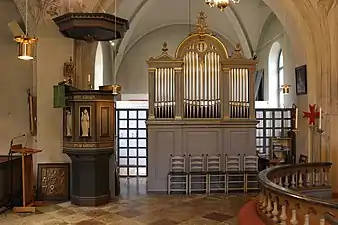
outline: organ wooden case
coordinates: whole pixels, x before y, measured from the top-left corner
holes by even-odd
[[[196,30],[181,42],[176,51],[175,56],[169,55],[166,42],[159,57],[148,59],[149,117],[147,122],[148,134],[148,192],[165,191],[167,175],[169,171],[170,154],[176,155],[227,154],[231,155],[244,154],[254,155],[256,150],[255,134],[257,121],[255,117],[254,80],[254,75],[256,68],[256,61],[243,56],[239,45],[237,45],[233,54],[229,56],[227,49],[221,41],[207,30],[206,17],[202,11],[198,17]]]

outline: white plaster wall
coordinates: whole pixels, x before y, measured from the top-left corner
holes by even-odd
[[[291,45],[289,37],[285,33],[284,28],[281,23],[275,15],[271,15],[265,25],[261,35],[260,42],[257,50],[258,62],[257,69],[264,69],[264,88],[265,100],[268,100],[269,96],[269,76],[274,76],[269,73],[269,57],[271,48],[274,43],[278,42],[283,50],[284,58],[284,83],[291,85],[290,94],[284,96],[284,103],[287,107],[291,107],[293,103],[297,104],[298,108],[300,108],[300,114],[303,109],[307,111],[307,96],[297,96],[296,93],[295,67],[299,66],[295,59],[294,54],[294,50]],[[307,132],[297,132],[297,146],[296,144],[297,155],[303,154],[307,155],[307,148],[308,144],[307,139]],[[305,131],[307,128],[307,121],[301,118],[301,114],[299,117],[299,130]]]
[[[37,125],[37,147],[43,149],[42,153],[37,154],[37,158],[39,163],[58,162],[70,161],[67,155],[62,153],[62,109],[53,108],[53,86],[63,80],[63,64],[69,60],[69,58],[73,53],[73,41],[62,36],[55,25],[51,23],[43,24],[39,27],[39,41],[37,49],[37,116],[38,120]]]
[[[11,20],[21,20],[19,12],[13,2],[9,0],[2,0],[0,3],[0,66],[1,70],[0,77],[1,82],[0,95],[0,154],[7,154],[9,149],[9,141],[15,136],[26,133],[29,133],[29,116],[27,96],[26,92],[28,88],[32,89],[33,84],[32,61],[24,61],[17,59],[17,45],[7,25]],[[24,140],[18,140],[19,142]]]
[[[278,42],[283,50],[284,60],[284,83],[291,85],[290,94],[284,96],[284,103],[286,107],[291,107],[293,103],[296,103],[295,84],[294,74],[295,62],[293,55],[292,49],[289,41],[289,37],[284,34],[284,28],[276,16],[272,15],[269,19],[265,25],[263,30],[261,34],[260,42],[258,46],[257,52],[258,62],[257,69],[264,69],[264,100],[269,100],[269,89],[277,87],[269,87],[269,76],[275,76],[275,74],[269,74],[269,57],[271,48],[274,43]]]
[[[174,55],[177,47],[183,39],[187,37],[189,29],[189,27],[185,25],[173,25],[156,30],[145,36],[136,43],[126,54],[118,71],[117,81],[122,87],[122,94],[148,94],[148,67],[146,61],[151,57],[155,57],[159,56],[162,52],[162,47],[164,42],[168,43],[169,54]],[[231,54],[233,51],[233,47],[227,42],[223,39],[222,41],[229,47],[229,53]]]

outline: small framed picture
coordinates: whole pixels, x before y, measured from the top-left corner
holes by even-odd
[[[296,86],[296,94],[299,95],[306,95],[307,93],[307,69],[306,65],[302,65],[304,66],[297,67],[295,70]]]

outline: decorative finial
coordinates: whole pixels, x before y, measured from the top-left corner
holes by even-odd
[[[70,62],[72,62],[72,56],[70,56]]]
[[[241,46],[239,45],[241,44],[237,44],[235,48],[235,51],[231,57],[233,59],[243,59],[242,50]]]
[[[206,32],[208,25],[206,23],[206,19],[207,17],[204,12],[201,11],[198,15],[197,18],[198,19],[197,22],[197,33],[206,33]]]
[[[168,51],[167,42],[165,42],[163,43],[162,54],[168,54]]]

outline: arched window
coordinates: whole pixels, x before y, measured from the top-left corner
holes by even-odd
[[[278,57],[278,69],[277,67],[278,75],[278,80],[279,98],[279,107],[283,107],[284,105],[284,95],[281,87],[284,83],[284,72],[283,55],[283,51],[284,50],[280,49]]]
[[[268,66],[268,78],[269,88],[268,86],[269,92],[269,106],[272,108],[276,108],[285,106],[284,105],[284,95],[283,95],[281,86],[284,84],[284,75],[283,52],[281,46],[278,42],[276,42],[272,44],[269,55]]]
[[[97,90],[98,90],[100,86],[103,86],[103,55],[102,46],[100,42],[99,42],[97,46],[96,54],[95,59],[95,65],[94,82],[94,89]]]

